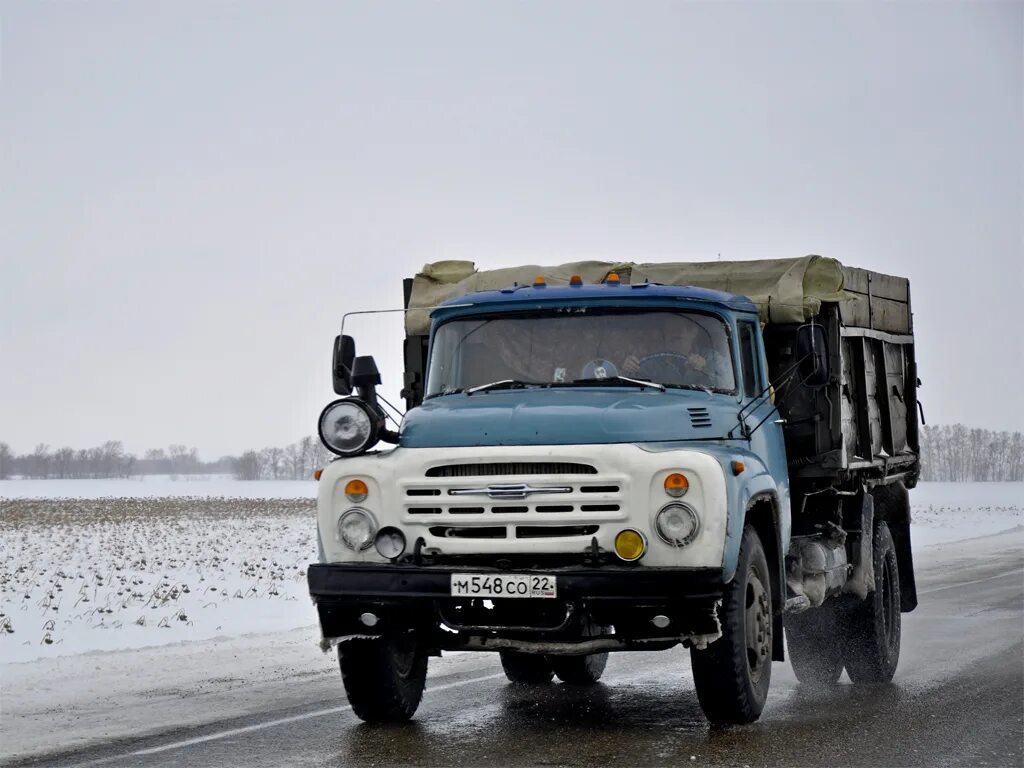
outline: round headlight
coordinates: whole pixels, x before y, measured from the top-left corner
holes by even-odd
[[[377,552],[383,557],[390,559],[394,559],[400,557],[406,549],[406,540],[402,531],[394,527],[385,527],[378,532],[374,540],[374,545]]]
[[[343,544],[354,551],[362,551],[370,547],[373,542],[376,531],[376,523],[369,512],[360,508],[354,508],[347,510],[338,520],[338,534]]]
[[[656,517],[656,528],[661,538],[668,544],[679,547],[685,546],[694,540],[699,530],[699,522],[697,514],[690,506],[680,503],[674,503],[666,506],[659,511]]]
[[[347,398],[331,402],[322,412],[319,421],[319,435],[324,445],[333,452],[342,456],[354,455],[369,449],[377,440],[377,419],[366,404],[356,398]]]

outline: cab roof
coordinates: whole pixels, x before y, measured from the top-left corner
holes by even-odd
[[[693,286],[679,286],[650,283],[629,284],[625,283],[606,282],[597,284],[568,284],[554,285],[542,283],[515,285],[498,290],[477,291],[448,299],[438,306],[437,310],[455,306],[515,305],[521,302],[526,304],[570,302],[585,305],[591,302],[595,305],[623,302],[628,304],[649,302],[663,304],[670,300],[689,301],[714,304],[721,308],[740,312],[757,313],[757,308],[747,296]]]

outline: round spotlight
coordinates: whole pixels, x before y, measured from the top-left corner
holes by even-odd
[[[362,551],[367,549],[372,545],[377,528],[372,515],[366,510],[359,508],[352,508],[343,513],[339,519],[337,526],[339,537],[344,545],[354,551]]]
[[[406,539],[402,531],[394,527],[383,527],[376,535],[374,539],[374,546],[377,552],[383,557],[392,560],[399,557],[404,553],[406,546]]]
[[[377,442],[379,418],[364,402],[355,398],[344,398],[328,404],[321,414],[318,426],[320,439],[329,450],[341,456],[352,456],[363,452],[371,447]]]
[[[692,542],[696,537],[699,530],[699,519],[695,511],[688,505],[680,503],[672,503],[661,509],[655,518],[656,528],[660,537],[667,543],[673,546],[682,547]]]
[[[638,531],[634,529],[624,529],[617,534],[614,541],[615,552],[619,558],[627,562],[636,561],[643,555],[646,549],[646,541],[643,535]]]

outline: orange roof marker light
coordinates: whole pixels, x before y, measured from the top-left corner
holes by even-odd
[[[538,276],[534,278],[533,287],[536,288],[542,288],[546,287],[546,279],[542,276]]]
[[[583,285],[583,281],[581,276],[577,274],[573,274],[570,278],[569,282],[570,286],[578,287]]]
[[[619,275],[615,272],[610,272],[605,279],[606,284],[614,286],[618,286],[620,283],[620,279]]]

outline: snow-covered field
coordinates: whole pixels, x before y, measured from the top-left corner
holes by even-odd
[[[936,544],[952,542],[995,534],[1024,524],[1024,483],[1003,482],[999,483],[921,483],[910,492],[912,511],[912,544],[915,549]]]
[[[111,651],[313,626],[317,620],[306,591],[305,566],[316,559],[313,482],[240,482],[227,478],[180,480],[140,480],[0,481],[0,655],[4,664],[93,651]],[[1024,483],[974,484],[925,483],[912,491],[914,548],[993,534],[1024,524]]]
[[[93,651],[107,651],[309,626],[316,620],[306,587],[306,566],[317,557],[313,499],[203,498],[192,495],[160,498],[0,499],[0,655],[5,663]]]

